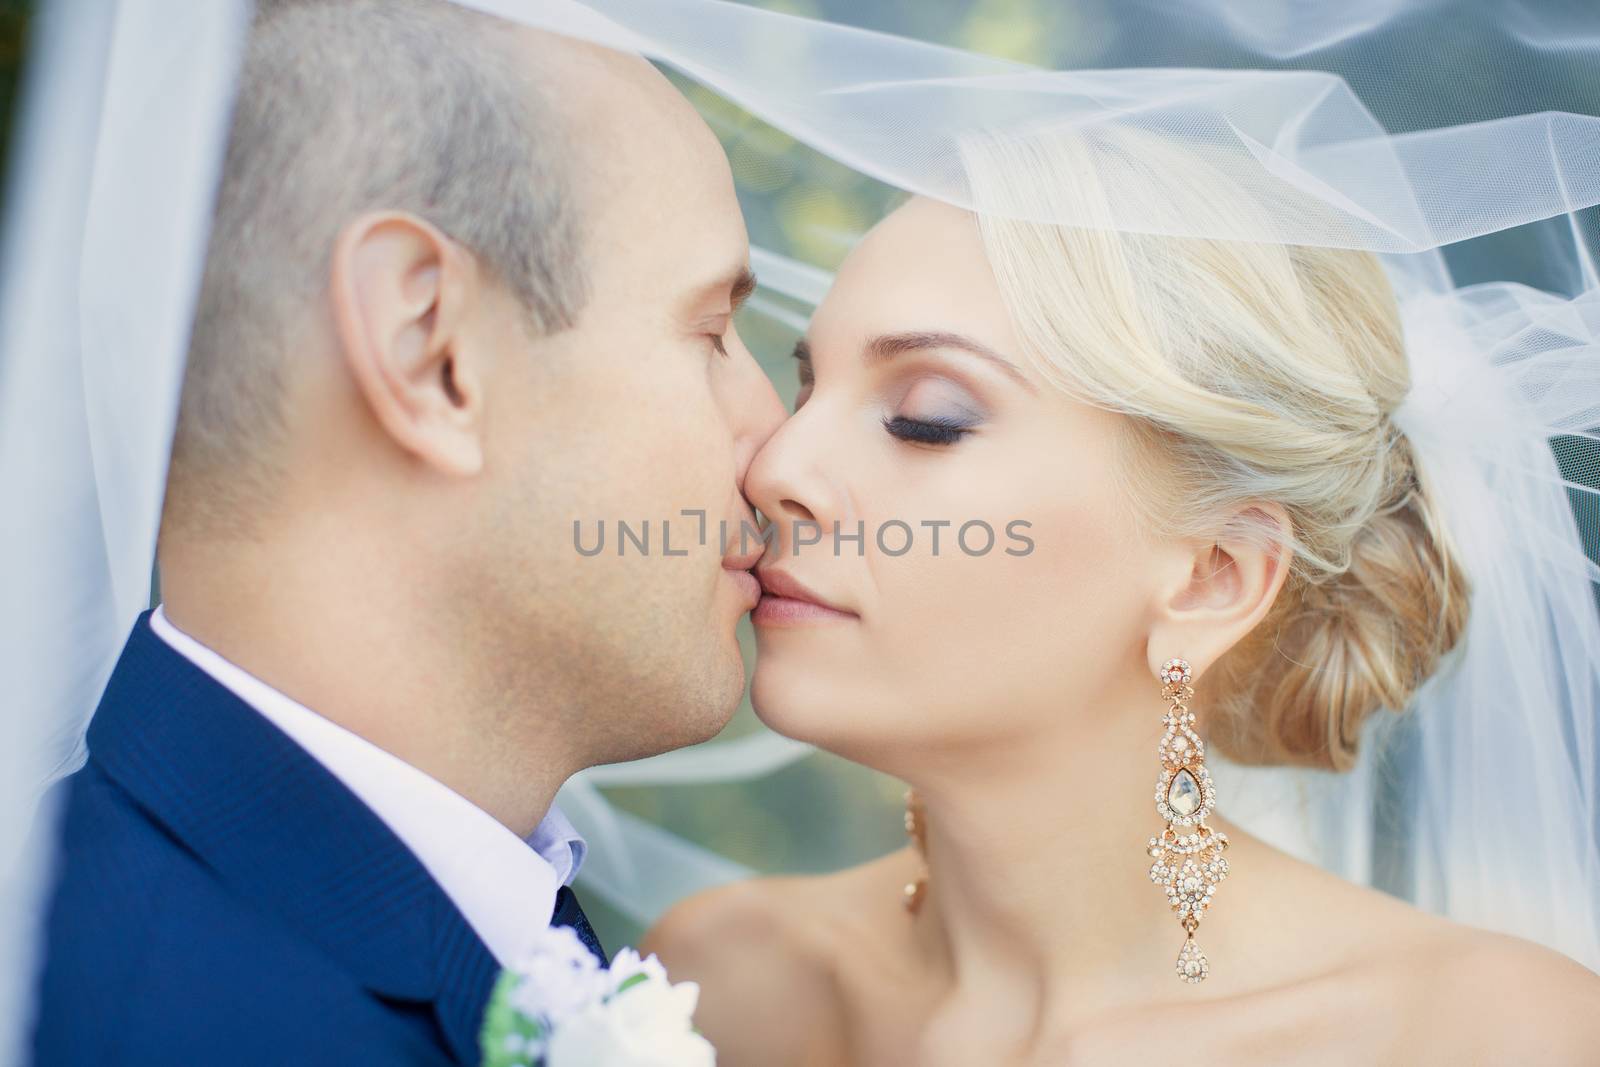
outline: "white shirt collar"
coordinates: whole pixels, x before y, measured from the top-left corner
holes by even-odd
[[[554,806],[526,842],[500,822],[440,782],[356,734],[301,705],[175,627],[158,606],[149,620],[152,630],[178,652],[286,733],[366,804],[413,853],[450,898],[503,967],[517,963],[535,936],[550,923],[559,886],[571,883],[584,859],[587,847],[568,819]]]

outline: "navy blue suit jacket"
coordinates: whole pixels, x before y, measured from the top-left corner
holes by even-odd
[[[91,724],[88,765],[66,782],[56,884],[49,912],[34,1051],[40,1065],[358,1064],[477,1064],[481,1016],[499,967],[439,885],[376,815],[295,742],[163,642],[143,616],[133,630]]]

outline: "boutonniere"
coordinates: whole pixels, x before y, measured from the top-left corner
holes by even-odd
[[[551,927],[543,933],[525,958],[502,972],[491,994],[480,1039],[484,1067],[712,1067],[716,1061],[713,1047],[691,1027],[700,989],[692,982],[673,984],[654,955],[642,959],[633,949],[622,949],[605,969],[568,927]]]

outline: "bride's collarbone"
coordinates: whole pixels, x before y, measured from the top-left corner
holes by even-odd
[[[898,1033],[882,1033],[857,1043],[853,1067],[955,1067],[979,1062],[996,1067],[1077,1067],[1182,1061],[1186,1067],[1268,1065],[1275,1067],[1366,1064],[1412,1067],[1523,1062],[1581,1065],[1594,1047],[1573,1033],[1530,1038],[1524,1029],[1528,998],[1515,997],[1516,1005],[1496,1003],[1512,976],[1490,987],[1482,969],[1430,991],[1424,973],[1450,962],[1436,957],[1415,970],[1391,960],[1308,978],[1295,983],[1218,996],[1185,992],[1127,1008],[1077,1016],[1070,1012],[1029,1041],[1004,1042],[996,1028],[971,1019],[964,1028],[899,1022]],[[898,1039],[906,1041],[901,1058],[883,1055]],[[1549,1020],[1555,1013],[1541,1009],[1538,1015]]]
[[[900,879],[903,863],[893,858],[823,879],[794,898],[833,916],[810,947],[822,957],[848,943],[850,950],[828,971],[847,1041],[834,1052],[838,1064],[932,1067],[969,1063],[1069,1066],[1167,1061],[1182,1047],[1184,1064],[1431,1064],[1524,1062],[1588,1064],[1599,1044],[1600,995],[1600,978],[1555,952],[1517,940],[1469,929],[1318,871],[1313,899],[1322,916],[1315,929],[1280,939],[1264,928],[1235,965],[1248,969],[1255,956],[1261,972],[1153,995],[1149,1002],[1085,1015],[1069,1010],[1009,1056],[1000,1048],[996,1028],[977,1018],[964,1027],[940,1028],[934,1017],[949,991],[925,973],[925,944],[911,935],[903,912],[882,908],[884,886]]]
[[[1286,912],[1266,898],[1245,907],[1259,914],[1243,921],[1226,970],[1199,986],[1165,990],[1152,981],[1150,998],[1099,1011],[1053,1010],[1035,1034],[1008,1040],[980,994],[962,1014],[950,1016],[951,981],[899,900],[907,872],[916,866],[902,853],[857,868],[819,877],[766,880],[723,891],[687,940],[739,958],[711,968],[702,1004],[723,1001],[728,1010],[707,1033],[725,1027],[754,1058],[732,1054],[722,1062],[842,1067],[942,1067],[946,1064],[1113,1064],[1180,1059],[1187,1065],[1395,1063],[1410,1065],[1514,1062],[1587,1063],[1600,1041],[1593,1019],[1600,1015],[1600,978],[1553,952],[1513,939],[1472,931],[1319,871],[1274,870],[1274,877],[1307,902],[1307,912]],[[754,983],[749,970],[768,954],[784,961]],[[776,1023],[790,1036],[780,1057],[774,1044]]]

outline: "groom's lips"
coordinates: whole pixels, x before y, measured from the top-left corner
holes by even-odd
[[[758,541],[753,547],[749,547],[740,555],[723,558],[722,566],[740,590],[744,603],[742,611],[750,611],[756,606],[762,595],[761,586],[753,570],[764,554],[766,545],[764,541]]]
[[[775,569],[763,568],[756,571],[764,594],[752,615],[752,623],[764,626],[789,626],[840,621],[859,618],[856,614],[826,600],[789,574]]]
[[[761,586],[755,574],[747,569],[742,569],[729,565],[734,561],[725,561],[724,568],[740,591],[744,604],[742,611],[749,611],[756,607],[762,596]]]

